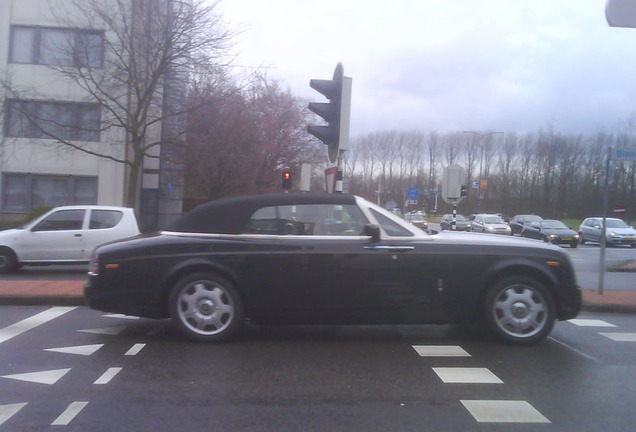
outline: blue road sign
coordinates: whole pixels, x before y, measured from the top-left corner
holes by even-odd
[[[411,200],[415,200],[418,198],[419,194],[419,192],[417,188],[415,187],[410,187],[407,191],[407,199]]]

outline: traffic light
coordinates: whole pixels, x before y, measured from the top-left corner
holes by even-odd
[[[468,193],[468,186],[466,185],[461,185],[460,190],[460,197],[466,197]]]
[[[290,171],[284,171],[282,177],[282,189],[286,191],[288,191],[292,189],[292,176]]]
[[[339,62],[334,72],[333,80],[326,80],[314,79],[310,80],[310,86],[326,97],[330,101],[327,103],[309,102],[309,109],[324,119],[328,125],[309,125],[307,128],[308,132],[315,136],[328,146],[328,152],[329,158],[332,163],[337,161],[339,150],[348,150],[349,146],[349,132],[351,97],[351,78],[343,76],[343,65]]]

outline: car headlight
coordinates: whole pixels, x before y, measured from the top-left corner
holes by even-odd
[[[550,235],[547,237],[553,240],[558,238],[558,236],[553,234],[551,235]]]
[[[578,239],[581,237],[577,234],[573,236],[573,238],[578,240]]]
[[[489,226],[485,228],[487,229],[486,230],[490,231],[494,231],[494,227]]]

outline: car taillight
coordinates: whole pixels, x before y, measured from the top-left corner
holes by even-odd
[[[94,254],[91,258],[90,263],[89,261],[88,274],[91,276],[97,276],[99,273],[99,259],[98,255]]]

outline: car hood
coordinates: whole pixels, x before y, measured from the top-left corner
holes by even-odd
[[[435,240],[449,243],[477,245],[485,245],[517,247],[523,247],[525,248],[532,247],[544,249],[561,250],[558,246],[553,245],[549,243],[541,242],[531,239],[491,234],[460,232],[444,231],[432,236]]]
[[[636,230],[632,228],[607,228],[607,232],[613,232],[617,234],[628,235],[632,235],[636,236]]]
[[[0,245],[6,245],[10,243],[10,242],[14,240],[24,232],[24,230],[22,229],[9,229],[1,231],[0,232]]]

